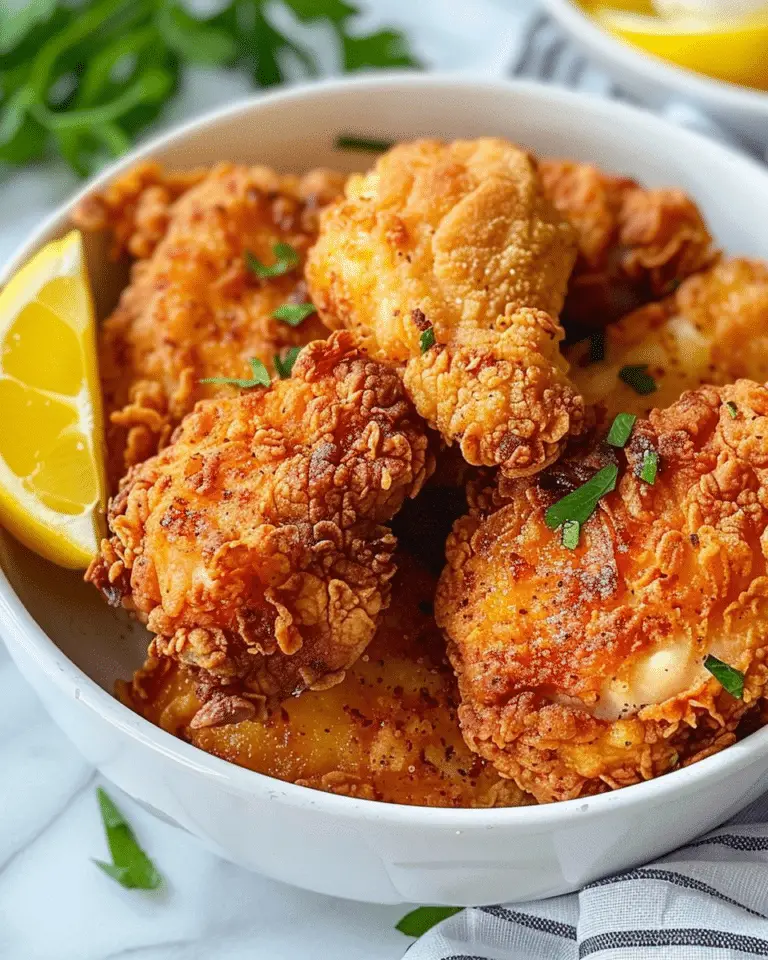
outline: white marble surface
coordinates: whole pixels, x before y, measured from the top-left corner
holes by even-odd
[[[0,644],[0,959],[5,960],[104,960],[117,957],[138,960],[242,960],[249,957],[276,960],[393,960],[402,956],[411,941],[393,928],[404,908],[358,905],[298,891],[243,871],[202,850],[192,838],[152,817],[112,787],[108,788],[134,826],[140,840],[167,878],[167,886],[156,895],[124,890],[96,869],[89,858],[107,855],[95,794],[99,779],[52,723]],[[389,20],[408,30],[420,56],[433,67],[502,74],[508,67],[528,4],[509,0],[367,0],[365,27]],[[29,231],[76,187],[75,178],[62,167],[51,165],[0,178],[0,264]],[[181,100],[169,109],[168,123],[240,96],[250,88],[237,77],[200,71],[191,78]]]

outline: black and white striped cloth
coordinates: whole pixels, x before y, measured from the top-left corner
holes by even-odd
[[[439,924],[409,947],[406,960],[664,960],[742,960],[749,957],[768,957],[768,794],[725,826],[652,864],[589,884],[578,893],[537,902],[466,909]],[[531,2],[518,0],[519,26],[510,49],[509,72],[515,76],[555,83],[596,95],[626,99],[608,76],[592,65]],[[732,143],[734,138],[702,113],[686,104],[672,101],[662,113],[673,122]]]
[[[588,884],[581,892],[538,902],[467,909],[440,923],[411,946],[405,960],[630,960],[743,960],[750,957],[768,957],[768,794],[724,826],[652,864]]]

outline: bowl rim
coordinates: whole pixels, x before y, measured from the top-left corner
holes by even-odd
[[[79,701],[115,729],[170,760],[226,786],[230,792],[243,797],[257,796],[337,817],[438,829],[547,828],[579,819],[631,809],[652,800],[658,803],[673,794],[685,795],[696,791],[707,781],[724,779],[730,773],[763,759],[768,767],[768,725],[720,752],[681,769],[647,781],[602,794],[541,805],[493,808],[443,808],[390,803],[343,796],[297,785],[240,766],[210,754],[178,738],[141,717],[101,687],[64,654],[37,623],[14,590],[0,564],[0,631],[8,646],[18,645],[60,691]],[[694,155],[713,154],[741,168],[745,174],[768,180],[768,171],[752,159],[695,132],[675,126],[647,111],[618,102],[528,81],[468,77],[455,73],[420,73],[397,71],[316,81],[293,86],[239,100],[170,129],[145,142],[95,176],[39,225],[0,270],[0,286],[44,243],[48,235],[65,227],[75,204],[85,195],[107,183],[122,171],[163,149],[222,121],[276,104],[318,97],[349,89],[412,92],[413,88],[460,91],[470,96],[479,92],[520,95],[532,103],[552,103],[615,120],[619,128],[630,121],[653,135],[676,136]]]
[[[768,117],[768,91],[762,91],[704,75],[637,48],[601,27],[572,0],[542,0],[545,6],[554,19],[588,50],[593,48],[607,61],[621,61],[626,68],[652,82],[666,87],[670,95],[679,94],[718,106],[722,110],[751,110],[756,114]],[[620,77],[615,80],[621,86]]]

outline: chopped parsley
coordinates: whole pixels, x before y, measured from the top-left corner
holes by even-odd
[[[601,329],[592,333],[589,338],[588,364],[600,362],[605,359],[605,334]]]
[[[628,365],[621,368],[618,375],[620,379],[640,395],[649,395],[657,390],[657,384],[653,377],[647,373],[647,364],[640,365]]]
[[[226,377],[215,377],[200,379],[200,383],[220,385],[230,385],[238,387],[242,389],[250,389],[259,386],[268,387],[271,382],[271,377],[267,369],[261,360],[257,358],[252,358],[248,361],[252,371],[252,375],[251,379]]]
[[[578,520],[571,519],[565,521],[562,527],[562,544],[565,548],[573,550],[577,548],[579,542],[581,525]]]
[[[722,661],[710,654],[704,661],[704,666],[720,683],[724,690],[737,699],[743,699],[744,685],[744,674],[740,671]]]
[[[436,342],[435,337],[434,328],[429,326],[420,333],[420,345],[421,353],[423,354],[429,350]]]
[[[272,251],[275,258],[275,263],[271,265],[265,265],[250,251],[245,251],[245,261],[248,269],[259,278],[264,279],[281,276],[295,268],[299,262],[298,252],[289,244],[281,242],[274,245]]]
[[[626,413],[618,413],[614,419],[606,439],[607,443],[615,447],[622,448],[625,446],[632,432],[635,423],[637,419],[635,415]]]
[[[615,488],[619,468],[614,464],[610,464],[597,472],[592,478],[548,508],[545,515],[545,522],[548,527],[553,530],[569,521],[577,521],[581,526],[585,523],[595,510],[600,499]]]
[[[347,134],[341,134],[336,137],[335,146],[338,149],[353,150],[368,152],[384,152],[390,149],[394,145],[394,141],[373,138],[363,137]]]
[[[272,316],[276,319],[280,320],[290,326],[295,327],[299,326],[307,317],[316,312],[316,309],[312,303],[307,302],[300,304],[284,304],[279,307],[273,312]]]
[[[289,349],[282,358],[278,353],[274,357],[274,365],[280,379],[288,379],[291,375],[294,364],[302,348],[298,346],[296,346]]]
[[[653,450],[646,450],[643,459],[640,469],[639,475],[642,480],[651,485],[655,483],[658,471],[659,454]]]
[[[396,925],[396,929],[407,936],[419,937],[443,920],[460,912],[464,908],[456,907],[425,906],[417,908],[405,915]]]
[[[725,406],[729,415],[732,419],[736,419],[738,414],[738,409],[736,404],[732,401],[726,401]]]
[[[151,890],[158,888],[162,882],[162,878],[152,862],[139,845],[129,825],[111,799],[102,788],[97,788],[97,794],[102,819],[112,860],[112,864],[98,860],[92,860],[101,870],[125,888]]]

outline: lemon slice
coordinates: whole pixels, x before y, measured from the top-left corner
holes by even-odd
[[[0,293],[0,522],[27,546],[48,559],[68,568],[84,568],[96,553],[103,526],[105,487],[103,464],[103,428],[96,355],[94,314],[80,233],[73,231],[59,241],[47,244],[29,263],[19,270]]]
[[[612,33],[646,51],[680,66],[716,79],[760,89],[768,89],[768,19],[764,18],[718,24],[690,17],[666,17],[646,16],[641,13],[605,8],[597,8],[592,11],[596,21]]]

